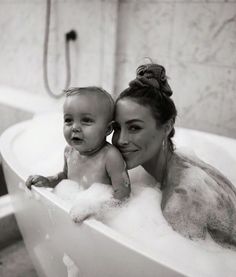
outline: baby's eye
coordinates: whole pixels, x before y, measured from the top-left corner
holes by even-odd
[[[69,124],[71,124],[73,120],[70,118],[64,118],[64,123]]]
[[[92,118],[88,117],[84,117],[83,119],[82,117],[82,121],[81,119],[82,123],[89,124],[93,123],[94,121]]]

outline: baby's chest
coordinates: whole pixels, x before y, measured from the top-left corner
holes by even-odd
[[[75,181],[87,186],[92,184],[93,183],[99,182],[103,183],[106,182],[107,175],[106,173],[105,162],[102,156],[94,157],[96,158],[86,159],[81,159],[77,156],[75,155],[71,155],[71,156],[67,158],[68,174],[68,178]]]

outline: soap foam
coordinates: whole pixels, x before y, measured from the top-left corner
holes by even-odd
[[[91,215],[135,243],[140,245],[140,249],[149,254],[156,259],[190,276],[226,276],[230,277],[236,276],[236,268],[235,264],[236,256],[236,252],[232,250],[223,248],[214,242],[209,235],[206,240],[193,241],[183,237],[173,230],[163,216],[161,209],[161,192],[158,185],[150,187],[141,183],[133,183],[131,197],[120,206],[105,205],[106,211],[103,204],[108,202],[112,195],[112,190],[106,185],[96,183],[86,190],[75,188],[76,183],[67,180],[60,189],[60,194],[56,194],[64,199],[70,207],[79,203],[78,211],[83,211],[89,208]],[[74,194],[78,191],[77,195]]]

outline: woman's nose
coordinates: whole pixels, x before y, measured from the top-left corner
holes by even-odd
[[[117,139],[117,144],[121,146],[123,145],[127,145],[129,141],[128,135],[125,131],[121,131],[118,136]]]

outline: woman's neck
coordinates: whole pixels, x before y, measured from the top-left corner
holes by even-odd
[[[162,147],[160,150],[152,159],[142,165],[145,170],[152,176],[154,177],[156,181],[163,185],[164,180],[166,176],[168,167],[168,163],[172,154],[172,153],[169,149],[169,147],[168,147],[164,150]]]

